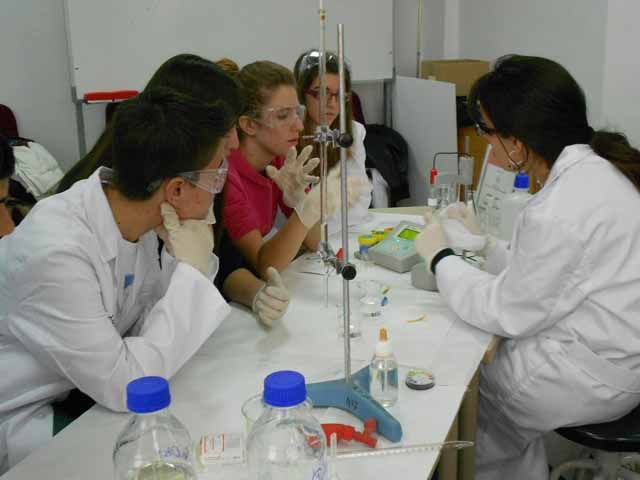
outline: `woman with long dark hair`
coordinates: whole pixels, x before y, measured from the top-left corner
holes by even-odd
[[[463,321],[504,338],[491,362],[481,368],[480,399],[476,448],[477,478],[548,478],[548,470],[542,435],[559,427],[610,421],[623,416],[640,403],[640,356],[638,350],[640,323],[640,152],[630,146],[623,134],[595,130],[588,124],[585,94],[565,68],[555,62],[540,57],[512,56],[498,60],[493,70],[477,80],[469,96],[470,113],[480,134],[492,145],[493,155],[506,169],[532,172],[543,186],[519,215],[510,245],[486,236],[484,251],[490,271],[480,271],[456,257],[450,247],[462,242],[464,235],[482,234],[472,211],[458,206],[447,213],[465,225],[467,232],[461,235],[435,221],[430,223],[416,240],[416,247],[435,274],[442,297]]]
[[[305,105],[308,113],[305,118],[300,148],[313,144],[314,150],[312,156],[319,156],[318,144],[310,138],[321,123],[320,114],[319,66],[320,52],[316,49],[310,49],[301,54],[296,61],[294,68],[294,75],[296,79],[298,97],[301,104]],[[364,143],[366,132],[364,125],[353,120],[351,100],[351,72],[349,66],[345,64],[345,91],[346,103],[345,108],[346,132],[352,136],[353,144],[347,151],[347,176],[357,178],[365,184],[369,183],[365,168],[366,154]],[[337,54],[327,51],[326,56],[326,72],[325,76],[326,90],[325,122],[332,130],[339,128],[340,118],[338,93],[339,85],[339,63]],[[368,209],[371,203],[371,189],[363,189],[348,213],[349,225],[366,223]],[[340,163],[340,147],[329,145],[327,149],[327,159],[328,171]],[[341,215],[339,211],[327,220],[329,233],[338,232],[341,227]],[[319,167],[315,170],[319,175]]]

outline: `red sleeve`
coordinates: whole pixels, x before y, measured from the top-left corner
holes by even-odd
[[[230,170],[225,186],[223,197],[222,219],[223,225],[232,240],[237,240],[253,230],[260,230],[260,223],[253,210],[250,206],[248,196],[244,189],[241,179]]]

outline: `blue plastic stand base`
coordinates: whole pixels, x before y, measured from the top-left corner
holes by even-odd
[[[369,370],[367,366],[352,375],[352,382],[348,383],[343,379],[307,384],[307,394],[315,407],[332,407],[341,409],[351,413],[362,421],[373,418],[377,421],[377,432],[393,442],[399,442],[402,437],[402,426],[387,410],[369,395]]]

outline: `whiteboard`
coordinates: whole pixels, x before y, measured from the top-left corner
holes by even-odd
[[[241,66],[256,60],[270,60],[292,68],[298,55],[307,49],[319,46],[320,31],[317,0],[66,0],[65,4],[72,77],[79,99],[85,92],[126,89],[142,89],[159,65],[171,56],[181,53],[194,53],[213,60],[228,56]],[[326,15],[326,49],[337,51],[337,23],[345,25],[345,54],[351,65],[353,81],[391,79],[393,68],[393,0],[324,0]]]

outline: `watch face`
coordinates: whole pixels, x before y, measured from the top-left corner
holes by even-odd
[[[420,369],[413,369],[408,372],[406,376],[405,382],[408,387],[412,389],[419,390],[426,390],[432,388],[435,384],[435,379],[434,375],[430,372],[426,370]]]

